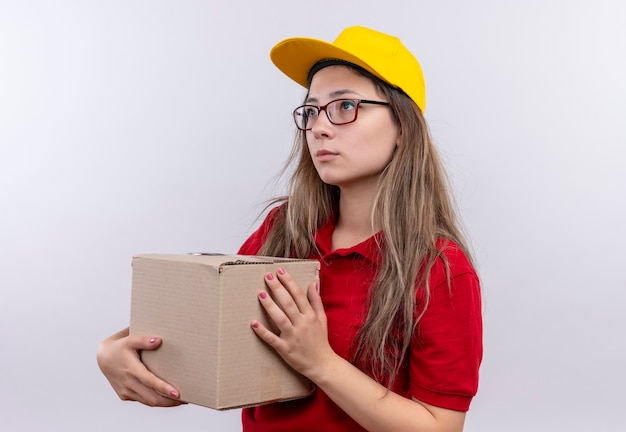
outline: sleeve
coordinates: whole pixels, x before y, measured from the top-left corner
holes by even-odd
[[[443,262],[440,258],[433,267],[430,278],[430,299],[427,309],[419,323],[412,343],[409,363],[410,373],[410,392],[413,397],[428,404],[458,411],[468,411],[473,396],[477,393],[479,367],[482,360],[482,313],[480,284],[477,274],[463,252],[455,245],[448,245],[443,251],[449,265],[450,285]]]
[[[266,239],[276,219],[280,206],[272,209],[267,215],[263,222],[256,231],[252,233],[242,245],[238,251],[238,254],[243,255],[257,255]]]

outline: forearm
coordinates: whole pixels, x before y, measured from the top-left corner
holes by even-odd
[[[379,431],[452,432],[462,432],[465,413],[433,407],[404,397],[390,391],[341,357],[333,355],[324,367],[319,369],[318,375],[310,377],[334,402],[363,427],[371,432]]]

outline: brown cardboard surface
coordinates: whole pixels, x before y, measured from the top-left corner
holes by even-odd
[[[133,256],[133,270],[130,329],[131,334],[157,336],[163,339],[161,346],[155,351],[142,351],[142,360],[151,371],[177,388],[183,401],[216,409],[226,409],[304,397],[315,391],[311,382],[291,369],[274,351],[255,335],[249,325],[255,318],[272,328],[255,294],[265,288],[264,273],[283,267],[288,271],[302,289],[306,290],[310,283],[318,280],[319,266],[318,261],[232,255],[181,255],[145,254]]]

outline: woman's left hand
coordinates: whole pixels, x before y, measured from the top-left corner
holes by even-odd
[[[308,289],[308,295],[297,285],[293,279],[282,267],[275,273],[267,273],[264,278],[271,294],[266,291],[261,291],[258,295],[260,302],[278,328],[279,334],[274,333],[258,321],[253,321],[251,325],[256,334],[263,340],[277,351],[282,358],[293,368],[300,373],[315,382],[315,377],[323,368],[334,354],[328,340],[327,321],[317,283],[312,283]]]

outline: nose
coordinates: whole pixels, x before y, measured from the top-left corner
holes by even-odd
[[[318,116],[310,131],[317,140],[323,137],[327,138],[333,136],[334,136],[334,126],[330,121],[327,113],[325,109],[322,113],[321,110]]]

